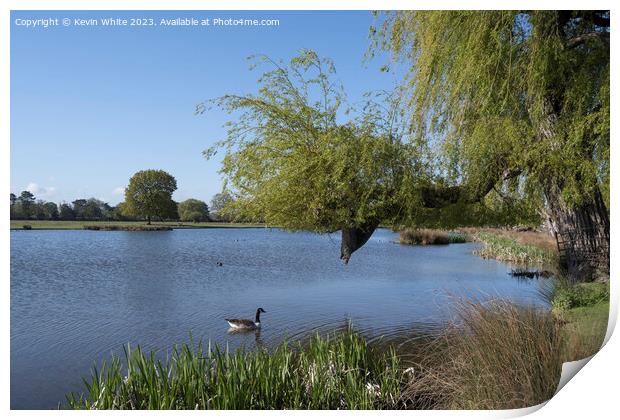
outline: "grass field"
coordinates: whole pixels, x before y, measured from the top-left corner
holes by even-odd
[[[602,346],[606,334],[609,315],[609,301],[604,301],[591,306],[583,307],[576,307],[565,312],[564,319],[567,323],[563,329],[565,344],[565,351],[564,360],[569,361],[578,360],[595,354]]]
[[[30,225],[33,230],[79,230],[84,228],[84,225],[93,226],[99,225],[104,226],[108,225],[121,226],[143,226],[147,223],[143,221],[49,221],[27,220],[11,220],[10,227],[13,230],[22,230],[24,225]],[[234,223],[212,222],[201,222],[197,223],[187,222],[152,222],[151,226],[168,226],[177,229],[219,228],[247,228],[268,227],[267,225],[258,223]]]

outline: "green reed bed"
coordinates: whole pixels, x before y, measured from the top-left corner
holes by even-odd
[[[553,263],[556,257],[552,251],[548,250],[532,245],[520,243],[511,237],[487,232],[480,232],[475,235],[476,239],[483,244],[482,248],[475,251],[475,254],[484,258],[490,258],[502,261],[524,264],[546,264]]]
[[[124,360],[114,355],[109,363],[103,362],[99,370],[94,368],[90,379],[85,381],[86,391],[84,395],[68,394],[67,399],[68,407],[79,409],[336,409],[376,409],[397,407],[403,381],[399,361],[394,352],[378,353],[367,346],[364,339],[353,331],[347,331],[331,339],[314,336],[304,348],[283,343],[269,352],[265,350],[246,351],[242,349],[232,352],[217,348],[204,350],[201,344],[176,346],[165,361],[158,360],[154,352],[146,353],[140,349],[126,349]]]
[[[432,229],[408,228],[400,232],[400,238],[399,240],[401,244],[414,245],[446,245],[452,243],[464,243],[468,241],[468,237],[463,233],[452,231],[447,231]]]

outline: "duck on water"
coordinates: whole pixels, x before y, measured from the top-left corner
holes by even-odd
[[[249,330],[258,329],[261,327],[260,320],[260,314],[267,312],[263,308],[259,308],[256,310],[255,321],[253,321],[246,319],[225,319],[228,323],[232,329],[242,329]]]

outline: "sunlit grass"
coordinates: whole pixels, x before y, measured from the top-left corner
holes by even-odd
[[[482,242],[483,246],[474,253],[484,258],[490,258],[502,261],[524,264],[552,264],[556,258],[556,254],[548,249],[533,245],[521,243],[515,239],[508,236],[487,232],[478,232],[475,236],[478,241]]]
[[[85,381],[86,395],[69,394],[67,398],[68,407],[87,409],[285,409],[289,408],[328,409],[366,409],[393,408],[397,406],[402,384],[402,374],[397,356],[392,352],[378,353],[368,347],[362,337],[350,330],[330,339],[324,339],[315,335],[304,349],[299,345],[292,347],[285,342],[268,352],[264,350],[246,351],[240,349],[234,352],[192,344],[175,347],[170,357],[164,361],[158,360],[153,352],[147,354],[139,348],[132,350],[127,348],[123,360],[114,355],[109,363],[103,362],[100,369],[93,369],[91,378]]]

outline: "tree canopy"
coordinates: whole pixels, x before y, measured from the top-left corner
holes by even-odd
[[[194,199],[188,199],[178,204],[178,213],[180,221],[189,221],[194,222],[209,221],[209,211],[208,207],[206,203],[200,200]]]
[[[430,190],[430,197],[440,197],[449,202],[478,200],[493,190],[541,210],[564,255],[562,265],[573,264],[569,269],[592,265],[589,260],[602,256],[603,266],[609,266],[609,163],[610,121],[609,94],[610,72],[609,39],[610,19],[608,11],[407,11],[388,13],[378,29],[373,29],[377,45],[391,52],[394,58],[409,66],[409,72],[403,83],[403,97],[407,102],[413,137],[438,150],[440,169],[437,179],[445,185]]]
[[[177,217],[177,208],[176,204],[172,199],[172,194],[177,188],[176,180],[173,176],[162,170],[143,170],[135,173],[130,179],[128,186],[125,191],[125,201],[123,207],[125,214],[133,216],[142,216],[146,218],[149,225],[153,217],[157,217],[162,219],[171,218],[173,219]]]
[[[343,231],[342,258],[347,262],[350,254],[363,245],[380,222],[453,225],[524,220],[537,224],[543,213],[558,233],[560,224],[568,231],[592,230],[608,244],[609,228],[607,211],[609,176],[609,12],[533,11],[405,11],[383,14],[378,28],[371,28],[375,47],[391,51],[394,60],[404,63],[410,71],[395,92],[369,94],[360,108],[349,105],[332,62],[307,49],[285,64],[261,55],[253,58],[254,66],[267,65],[256,94],[228,95],[198,106],[199,114],[214,104],[235,115],[226,138],[204,152],[207,157],[224,148],[222,173],[235,194],[234,209],[241,214],[290,229],[323,232]]]
[[[408,159],[407,147],[395,133],[396,114],[385,114],[369,101],[363,111],[340,123],[338,117],[355,112],[345,104],[344,90],[335,78],[335,67],[329,59],[319,57],[314,51],[303,50],[286,65],[264,56],[253,57],[255,65],[269,65],[259,80],[259,89],[256,95],[228,95],[216,100],[215,104],[230,112],[240,112],[239,118],[230,124],[227,137],[205,152],[207,158],[220,148],[226,149],[222,171],[235,192],[235,201],[231,204],[242,218],[256,219],[295,230],[305,229],[320,232],[329,232],[368,225],[376,226],[380,220],[389,218],[399,206],[398,190],[410,184],[402,181],[414,175],[413,168]],[[201,104],[197,112],[204,112],[209,104]]]
[[[540,200],[540,189],[551,179],[564,178],[560,189],[562,200],[571,205],[583,202],[602,183],[608,199],[609,162],[609,20],[607,12],[591,11],[406,11],[387,14],[378,30],[373,29],[378,46],[392,52],[394,59],[407,63],[410,70],[403,85],[415,137],[437,147],[445,175],[442,179],[450,185],[467,185],[469,194],[476,196],[503,181],[520,176],[522,183],[513,181],[511,185]]]

